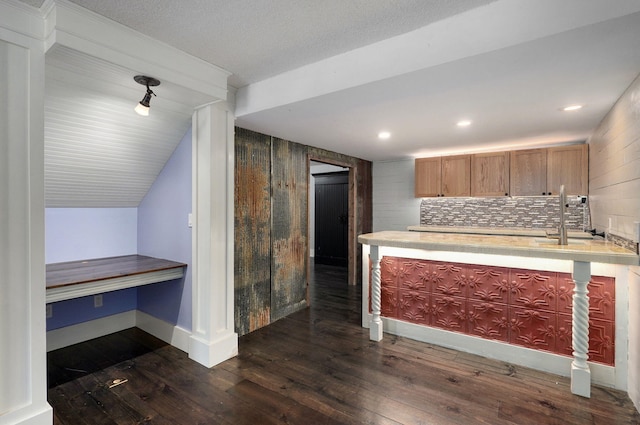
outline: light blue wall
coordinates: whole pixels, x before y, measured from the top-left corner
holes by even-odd
[[[191,130],[180,143],[138,208],[50,208],[45,211],[46,263],[52,263],[124,255],[139,254],[188,263],[186,276],[182,279],[103,294],[103,307],[94,308],[92,296],[54,303],[52,307],[53,317],[47,320],[47,331],[135,309],[139,310],[188,330],[191,330],[191,230],[188,226],[188,215],[191,211]]]
[[[45,212],[45,247],[46,263],[53,263],[123,255],[137,254],[137,208],[47,208]]]
[[[192,162],[191,131],[188,131],[144,198],[138,208],[138,254],[173,260],[188,264],[186,275],[182,280],[144,286],[138,288],[138,310],[179,326],[187,330],[191,330],[192,301],[191,296],[191,253],[192,229],[188,227],[188,215],[191,211],[192,189]]]
[[[45,212],[45,254],[47,263],[53,263],[105,257],[137,254],[137,208],[48,208]],[[47,331],[136,309],[137,293],[134,288],[103,294],[103,307],[94,308],[92,296],[53,303],[51,318],[47,319]]]
[[[109,292],[102,294],[103,298],[103,306],[98,308],[94,308],[94,303],[93,296],[82,297],[75,299],[57,302],[52,304],[52,316],[46,323],[48,331],[104,317],[136,309],[137,299],[137,295],[136,288],[130,288],[121,290]]]

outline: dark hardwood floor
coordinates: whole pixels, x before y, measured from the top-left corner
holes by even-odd
[[[591,399],[571,395],[568,379],[464,353],[389,335],[380,343],[369,342],[367,330],[360,327],[360,296],[357,289],[346,285],[346,268],[316,265],[310,293],[311,307],[239,339],[240,356],[208,369],[188,359],[186,354],[135,328],[48,353],[49,401],[54,409],[54,424],[252,424],[465,424],[640,424],[640,417],[625,393],[593,386]]]

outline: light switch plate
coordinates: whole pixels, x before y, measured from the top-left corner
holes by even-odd
[[[50,304],[46,304],[46,319],[52,318],[53,313],[52,310],[52,305]]]
[[[94,295],[94,308],[98,308],[103,306],[103,298],[102,294],[96,294],[98,295]]]

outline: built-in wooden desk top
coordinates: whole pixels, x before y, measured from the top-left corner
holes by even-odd
[[[46,299],[47,303],[121,289],[176,279],[183,277],[186,264],[168,260],[139,255],[122,256],[46,264]]]

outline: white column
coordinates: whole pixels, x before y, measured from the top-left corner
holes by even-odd
[[[193,254],[192,272],[193,298],[192,333],[189,346],[189,357],[205,366],[211,367],[238,354],[238,337],[234,330],[234,275],[233,271],[234,251],[234,119],[226,103],[222,102],[197,109],[193,116],[193,241]]]
[[[45,299],[44,219],[44,44],[40,39],[45,26],[42,18],[13,3],[0,2],[0,424],[52,424],[52,411],[47,402],[46,365]]]
[[[383,324],[381,318],[381,281],[380,264],[379,247],[375,245],[370,245],[370,260],[372,264],[372,272],[371,283],[372,287],[371,292],[372,302],[371,306],[372,310],[372,318],[370,324],[370,339],[374,341],[381,341],[383,337]]]
[[[585,397],[590,397],[591,379],[589,365],[587,364],[589,343],[589,308],[588,285],[591,277],[590,266],[589,262],[574,261],[573,266],[573,278],[575,286],[573,297],[572,326],[572,337],[573,355],[574,359],[572,363],[571,378],[571,390],[573,394],[579,395]]]

